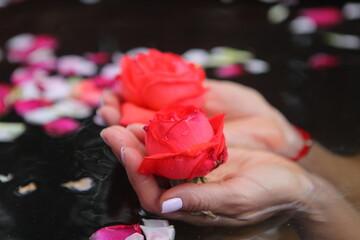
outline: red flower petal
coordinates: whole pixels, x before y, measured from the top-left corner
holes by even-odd
[[[155,112],[138,106],[129,102],[124,102],[126,103],[121,104],[121,117],[120,124],[125,126],[134,123],[140,123],[147,124],[152,117],[154,116]]]

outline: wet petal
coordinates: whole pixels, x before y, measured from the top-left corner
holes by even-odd
[[[215,69],[215,75],[220,78],[233,78],[239,76],[241,76],[245,74],[245,70],[243,66],[238,64],[231,64],[233,65],[229,65],[221,67]]]
[[[136,224],[132,225],[120,225],[110,226],[102,228],[94,233],[90,238],[90,240],[124,240],[135,233],[141,233],[140,225],[139,224]]]
[[[182,56],[186,61],[195,63],[196,64],[201,66],[206,67],[207,64],[209,60],[209,52],[203,49],[190,49],[183,53]]]
[[[73,119],[67,118],[62,118],[48,123],[43,126],[45,131],[51,136],[54,137],[61,137],[73,132],[79,129],[80,127],[80,123],[77,121]]]
[[[270,69],[270,65],[266,62],[262,60],[258,59],[252,59],[247,62],[246,61],[244,68],[245,66],[246,71],[253,74],[260,74],[267,73]]]
[[[97,66],[93,62],[89,61],[82,57],[75,55],[66,55],[68,56],[63,56],[59,58],[58,57],[57,69],[60,74],[67,76],[73,75],[88,76],[94,76],[97,70]]]
[[[0,142],[11,142],[21,135],[25,132],[26,128],[24,123],[16,123],[0,122]]]

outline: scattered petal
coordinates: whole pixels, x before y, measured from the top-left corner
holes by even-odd
[[[83,119],[88,117],[91,116],[92,112],[92,108],[89,106],[77,100],[73,99],[65,99],[58,102],[53,105],[53,110],[57,115],[58,116],[68,117],[70,118]]]
[[[317,29],[316,23],[310,18],[308,17],[296,17],[295,19],[290,22],[290,31],[294,34],[309,34],[314,33]]]
[[[309,64],[312,69],[321,70],[336,67],[340,65],[340,60],[338,57],[328,54],[322,53],[318,53],[318,54],[311,56],[308,61]]]
[[[359,19],[360,17],[360,3],[353,2],[349,2],[344,5],[342,10],[344,17],[348,20],[352,20]]]
[[[36,109],[32,111],[28,112],[24,115],[23,116],[24,120],[28,123],[38,125],[43,125],[51,122],[59,118],[59,115],[54,108],[54,105],[50,107],[44,107]]]
[[[9,39],[6,43],[6,47],[8,51],[7,55],[8,59],[8,61],[12,63],[16,63],[25,61],[26,57],[31,52],[34,42],[35,39],[33,34],[25,33],[24,34],[20,34],[13,37]]]
[[[270,69],[270,65],[266,62],[262,60],[258,59],[252,59],[245,63],[245,67],[244,65],[246,71],[253,74],[260,74],[267,73]]]
[[[26,128],[24,123],[14,123],[0,122],[0,142],[10,142],[14,141],[14,140],[25,132]]]
[[[0,181],[1,183],[5,183],[10,181],[15,177],[11,174],[6,174],[8,175],[0,174]]]
[[[235,49],[234,48],[224,47],[216,47],[210,50],[210,54],[208,66],[211,67],[221,67],[233,64],[242,64],[248,61],[254,57],[252,53],[248,51]]]
[[[284,21],[288,18],[290,13],[289,8],[285,5],[280,3],[271,7],[268,12],[267,15],[269,22],[274,24],[278,24]]]
[[[175,238],[175,230],[173,226],[161,227],[154,227],[140,226],[147,240],[174,240]]]
[[[61,184],[61,186],[67,188],[71,190],[78,191],[82,192],[90,190],[94,185],[95,185],[93,179],[89,177],[85,177],[75,181],[71,181]]]
[[[48,123],[43,126],[45,131],[51,136],[54,137],[62,137],[79,129],[80,127],[80,123],[77,121],[73,119],[67,118],[62,118]]]
[[[68,56],[63,56],[58,58],[57,69],[58,72],[63,75],[68,76],[74,75],[87,76],[94,76],[97,71],[97,65],[92,62],[82,57],[75,55],[66,55]]]
[[[55,69],[56,67],[56,63],[57,59],[52,50],[46,49],[42,49],[42,48],[34,51],[29,54],[27,58],[27,64],[33,69],[41,69],[51,71]]]
[[[18,68],[12,73],[11,78],[11,83],[15,85],[18,85],[26,82],[37,81],[42,79],[48,75],[48,73],[47,72],[40,69],[20,68]]]
[[[36,189],[37,191],[37,187],[35,183],[33,182],[30,183],[24,186],[20,186],[17,191],[17,193],[23,196],[27,195],[35,191]]]
[[[360,37],[355,35],[344,34],[332,33],[327,33],[323,36],[325,37],[325,42],[329,45],[333,47],[347,49],[360,49]]]
[[[234,64],[230,65],[221,67],[215,69],[215,75],[220,78],[232,78],[243,75],[245,74],[245,70],[243,66],[238,64]]]
[[[135,233],[131,235],[124,240],[144,240],[144,236],[138,233]]]
[[[85,55],[86,59],[87,59],[92,62],[98,65],[102,65],[107,63],[108,62],[109,62],[110,57],[109,53],[105,52],[99,52],[95,53],[88,53]]]
[[[17,114],[22,116],[23,115],[30,111],[32,111],[39,108],[47,106],[50,106],[52,103],[48,101],[41,99],[32,99],[30,100],[18,100],[14,102],[13,106]]]
[[[10,85],[4,83],[0,83],[0,115],[1,115],[5,114],[8,110],[9,106],[7,99],[11,91],[11,89]]]
[[[209,52],[203,49],[190,49],[183,53],[182,56],[186,61],[193,62],[198,65],[205,67],[206,67],[207,64],[209,60]]]
[[[71,92],[71,87],[70,83],[66,81],[63,77],[59,76],[51,76],[41,81],[40,86],[42,90],[42,95],[44,99],[51,101],[57,101],[69,97]]]
[[[300,12],[300,16],[306,17],[310,18],[313,22],[315,22],[316,26],[320,28],[323,27],[327,27],[332,26],[338,24],[342,21],[342,13],[339,8],[333,7],[313,7],[315,8],[310,8],[301,10]]]
[[[42,94],[41,90],[38,87],[37,83],[32,81],[30,82],[26,82],[22,84],[17,86],[15,90],[17,90],[19,94],[18,97],[18,99],[26,100],[29,99],[40,99]]]
[[[97,87],[96,82],[91,79],[87,79],[79,82],[73,87],[71,95],[72,97],[81,101],[91,106],[96,107],[98,106],[99,102],[100,99],[103,94],[103,89]]]
[[[105,227],[95,232],[90,238],[90,240],[124,240],[128,237],[135,233],[137,233],[141,234],[140,224],[135,224],[133,225],[117,225],[113,226]]]
[[[168,227],[169,225],[169,224],[168,220],[151,219],[142,219],[142,220],[144,224],[144,226],[151,227]]]

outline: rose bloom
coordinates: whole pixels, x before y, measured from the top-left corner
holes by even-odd
[[[120,67],[122,72],[117,78],[120,90],[120,96],[123,103],[121,111],[122,115],[121,124],[126,125],[131,123],[138,122],[146,124],[155,112],[163,108],[176,104],[201,106],[206,89],[203,85],[205,78],[205,73],[203,69],[193,63],[187,62],[178,55],[170,53],[163,53],[151,48],[146,54],[142,53],[137,54],[134,58],[128,55],[123,57],[120,63]]]
[[[226,161],[227,157],[227,150],[225,144],[225,138],[223,132],[224,114],[217,115],[208,119],[204,111],[194,106],[176,106],[167,108],[156,113],[153,118],[145,128],[146,133],[145,140],[146,149],[149,156],[145,157],[138,171],[144,174],[153,174],[165,177],[172,180],[192,179],[196,177],[202,177]]]

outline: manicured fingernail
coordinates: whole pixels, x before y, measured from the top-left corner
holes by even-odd
[[[120,158],[122,165],[123,163],[124,168],[125,166],[125,151],[126,147],[124,145],[122,148],[121,146],[120,152],[120,156],[121,160]]]
[[[174,212],[182,208],[183,207],[183,203],[181,198],[174,198],[167,200],[162,203],[162,213],[167,213]]]
[[[94,123],[99,126],[105,126],[107,125],[104,119],[98,111],[97,111],[95,116],[93,118]]]
[[[104,142],[108,145],[109,145],[105,137],[103,135],[104,131],[103,129],[100,133],[100,135]]]

